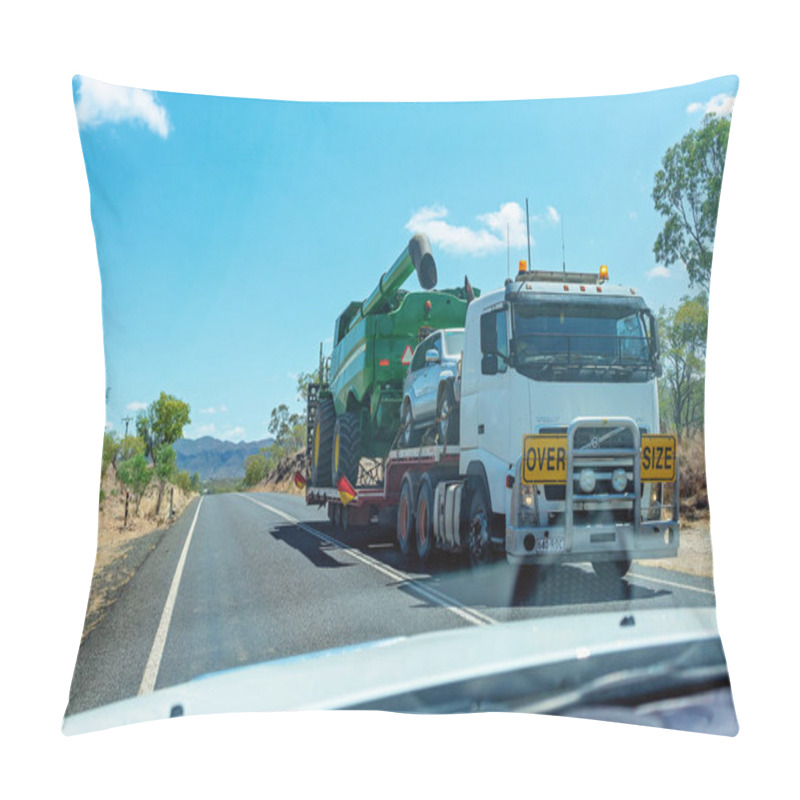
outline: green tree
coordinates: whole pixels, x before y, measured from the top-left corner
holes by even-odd
[[[267,471],[267,459],[263,448],[258,453],[248,456],[245,460],[245,475],[243,480],[244,486],[255,486],[266,477]]]
[[[112,432],[108,431],[104,433],[102,454],[101,477],[101,481],[111,463],[115,463],[119,452],[120,443]]]
[[[302,416],[296,413],[291,413],[285,404],[281,404],[272,410],[268,430],[275,438],[275,444],[286,453],[294,452],[303,446],[305,439],[305,424]]]
[[[132,435],[128,435],[123,438],[119,444],[117,459],[120,461],[128,460],[136,455],[146,455],[146,446],[144,441],[140,436]]]
[[[158,399],[150,404],[147,410],[139,413],[136,422],[137,434],[144,440],[146,447],[146,455],[155,461],[155,454],[159,446],[166,444],[172,444],[183,436],[183,427],[190,423],[190,406],[177,398],[162,391]]]
[[[152,478],[152,470],[149,468],[147,458],[142,454],[138,454],[127,460],[123,461],[119,464],[117,473],[120,480],[134,495],[135,512],[138,516],[139,510],[140,502],[143,495]]]
[[[166,443],[158,446],[155,454],[154,469],[155,475],[158,480],[158,492],[155,513],[159,515],[164,490],[168,481],[175,475],[176,469],[176,455],[175,451],[171,445]]]
[[[675,311],[661,309],[659,322],[663,371],[660,387],[662,414],[669,428],[673,428],[680,438],[704,427],[704,402],[705,362],[708,319],[707,297],[704,293],[693,298],[683,298],[680,307]]]
[[[657,237],[654,247],[655,259],[668,266],[679,261],[685,265],[692,286],[697,285],[707,292],[709,288],[712,257],[721,187],[730,127],[730,118],[707,115],[701,128],[688,132],[679,143],[668,149],[662,161],[662,168],[655,174],[655,184],[652,195],[656,209],[665,219],[664,227]]]

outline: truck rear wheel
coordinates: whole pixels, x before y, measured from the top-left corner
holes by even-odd
[[[414,545],[415,535],[415,518],[417,481],[415,476],[406,475],[403,480],[397,514],[397,540],[399,548],[403,556],[408,556],[411,552]]]
[[[360,457],[360,431],[359,416],[355,413],[349,412],[337,417],[334,430],[331,464],[331,469],[333,476],[333,484],[337,485],[340,478],[344,476],[355,489],[357,482]]]
[[[314,432],[311,473],[312,485],[318,487],[332,485],[331,464],[332,451],[336,418],[333,400],[328,398],[320,401],[317,410],[317,417]]]
[[[419,490],[416,511],[415,537],[417,553],[420,559],[424,563],[428,560],[433,550],[434,544],[433,519],[434,507],[434,493],[431,478],[426,474],[422,479]]]

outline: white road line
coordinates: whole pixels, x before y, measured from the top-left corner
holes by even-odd
[[[189,547],[198,517],[203,498],[201,495],[188,535],[187,535],[162,613],[160,621],[142,679],[138,693],[140,695],[151,693],[154,689],[164,649],[177,594]]]
[[[468,607],[451,597],[433,588],[424,586],[409,574],[382,563],[357,549],[350,547],[331,536],[323,533],[276,508],[245,494],[239,494],[242,498],[247,499],[271,512],[304,531],[340,549],[345,553],[399,583],[403,583],[418,594],[474,625],[497,624],[497,620],[475,609]]]
[[[714,596],[715,592],[711,590],[693,586],[692,585],[655,578],[643,575],[639,573],[629,572],[628,577],[636,578],[647,581],[693,591]]]

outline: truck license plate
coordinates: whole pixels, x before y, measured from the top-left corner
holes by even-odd
[[[563,553],[565,548],[564,539],[560,537],[542,538],[541,537],[536,539],[534,550],[534,552],[538,554],[555,553]]]

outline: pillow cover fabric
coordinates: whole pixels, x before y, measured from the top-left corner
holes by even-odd
[[[738,729],[715,612],[704,451],[704,369],[712,254],[736,80],[734,76],[644,94],[559,100],[458,103],[300,103],[174,94],[115,86],[78,76],[73,87],[102,283],[107,386],[97,561],[63,730],[69,734],[148,719],[218,711],[365,708],[433,713],[483,709],[528,711],[733,735]]]

